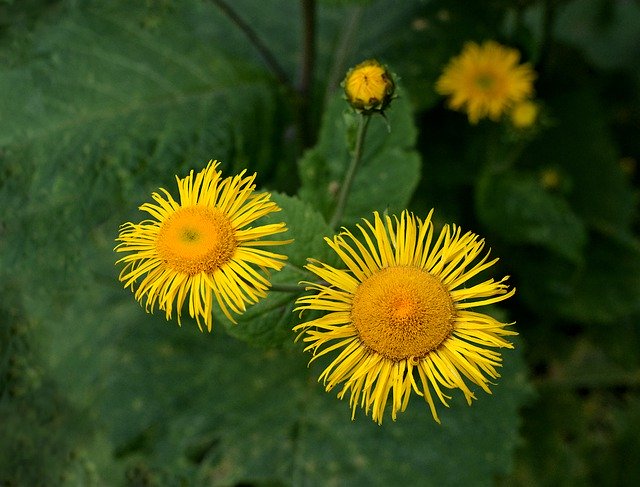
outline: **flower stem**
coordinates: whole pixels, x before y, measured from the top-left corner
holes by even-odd
[[[218,7],[245,35],[251,43],[261,55],[267,65],[281,84],[289,91],[294,91],[294,90],[287,74],[264,42],[259,38],[257,34],[247,22],[224,0],[212,0]]]
[[[313,142],[313,136],[311,128],[311,115],[310,111],[311,103],[311,95],[316,55],[316,45],[315,41],[316,29],[316,7],[315,0],[301,0],[303,26],[302,27],[303,33],[302,43],[303,47],[302,57],[302,61],[300,69],[300,77],[298,89],[299,100],[298,105],[298,122],[302,144],[305,149],[311,146]]]
[[[270,289],[272,291],[279,292],[298,293],[303,291],[302,287],[296,284],[284,284],[272,283]]]
[[[363,149],[363,145],[368,125],[371,115],[361,113],[360,115],[355,147],[350,165],[345,176],[344,182],[341,187],[338,199],[334,213],[329,223],[332,228],[336,228],[339,224],[343,216],[350,190],[360,161],[362,156]]]

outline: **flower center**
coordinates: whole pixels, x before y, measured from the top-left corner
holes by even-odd
[[[481,74],[476,77],[475,81],[476,85],[480,90],[487,91],[491,90],[495,84],[495,77],[489,74]]]
[[[392,360],[397,361],[412,357],[419,358],[438,347],[450,334],[453,329],[454,307],[450,296],[439,280],[428,273],[417,268],[400,266],[381,269],[359,285],[354,295],[351,311],[351,319],[365,345],[376,352]]]
[[[227,217],[218,209],[199,206],[192,206],[179,209],[162,223],[156,242],[156,246],[160,259],[169,267],[178,272],[193,275],[203,272],[211,273],[229,261],[232,257],[237,246],[234,231]]]

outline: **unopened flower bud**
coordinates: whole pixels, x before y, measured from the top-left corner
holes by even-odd
[[[349,70],[343,83],[344,90],[349,104],[356,110],[365,112],[382,111],[386,108],[393,97],[395,88],[395,84],[392,76],[385,66],[381,65],[378,61],[371,59],[361,63]]]

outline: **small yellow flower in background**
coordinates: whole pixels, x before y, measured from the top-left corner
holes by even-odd
[[[358,406],[372,413],[372,419],[381,425],[388,402],[394,421],[398,411],[405,411],[412,392],[424,397],[435,420],[439,422],[434,397],[447,406],[446,389],[461,389],[469,405],[475,397],[466,381],[476,384],[489,394],[490,380],[500,377],[496,370],[501,364],[501,354],[491,348],[513,346],[502,337],[517,334],[504,328],[510,325],[469,309],[502,301],[514,295],[515,289],[508,290],[505,278],[497,282],[492,279],[470,285],[469,280],[495,263],[497,259],[488,261],[488,253],[479,259],[485,243],[471,232],[462,234],[460,228],[445,226],[436,238],[431,220],[432,212],[423,221],[406,211],[398,218],[382,217],[374,212],[374,223],[365,220],[358,228],[362,234],[360,238],[346,230],[332,239],[325,239],[347,267],[345,271],[311,259],[306,268],[319,277],[321,283],[306,283],[306,289],[315,293],[297,299],[297,311],[315,310],[324,312],[323,316],[293,327],[313,353],[313,359],[334,351],[337,355],[320,376],[328,392],[341,383],[340,400],[349,392],[353,418]]]
[[[496,121],[516,103],[531,97],[533,93],[533,82],[536,76],[530,64],[519,64],[520,55],[517,50],[503,46],[493,41],[486,41],[481,45],[471,42],[465,45],[461,54],[449,61],[442,74],[436,83],[436,89],[439,94],[450,97],[448,103],[451,109],[467,112],[470,123],[474,124],[486,117]]]
[[[514,105],[510,113],[511,122],[516,128],[523,129],[531,127],[536,121],[538,117],[539,109],[538,104],[530,100],[524,100]]]
[[[256,247],[286,244],[291,241],[260,240],[261,238],[287,231],[284,223],[250,226],[258,218],[281,210],[270,198],[270,193],[254,193],[256,175],[245,176],[245,170],[239,175],[222,179],[217,162],[212,161],[195,176],[193,171],[183,179],[177,178],[180,202],[175,201],[169,192],[163,188],[152,196],[155,203],[145,203],[139,208],[153,217],[136,224],[129,222],[122,225],[117,240],[116,252],[128,252],[117,263],[125,263],[118,279],[135,292],[135,298],[142,303],[146,299],[146,309],[152,312],[156,303],[169,320],[175,308],[179,324],[184,301],[188,301],[189,316],[195,318],[200,329],[202,320],[210,332],[212,327],[212,309],[214,296],[228,320],[234,321],[229,310],[239,314],[246,310],[246,303],[254,303],[266,295],[271,283],[264,275],[267,269],[282,269],[286,256],[270,252]]]
[[[553,168],[545,168],[540,174],[540,182],[541,186],[545,189],[552,190],[559,188],[562,182],[562,177],[560,173],[557,169]]]
[[[361,63],[349,70],[343,83],[344,90],[348,101],[354,109],[365,111],[381,111],[385,109],[393,97],[395,86],[392,76],[385,67],[377,61],[372,59]]]

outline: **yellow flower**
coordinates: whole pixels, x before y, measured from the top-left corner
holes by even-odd
[[[357,110],[368,111],[382,111],[387,107],[393,96],[395,87],[392,75],[388,72],[386,68],[377,61],[372,59],[364,61],[353,68],[348,72],[344,81],[343,85],[347,99],[351,106]]]
[[[523,129],[530,127],[534,124],[538,116],[539,110],[539,105],[530,100],[524,100],[514,105],[510,114],[511,122],[516,128]]]
[[[508,290],[507,277],[497,282],[492,279],[469,285],[469,280],[495,263],[497,259],[488,261],[488,253],[478,260],[485,243],[471,232],[462,234],[460,228],[445,226],[435,240],[431,212],[424,221],[405,211],[399,218],[381,217],[374,212],[374,223],[364,220],[364,225],[358,225],[361,239],[346,230],[327,242],[346,265],[345,271],[311,259],[306,267],[320,278],[320,283],[306,283],[306,289],[315,293],[297,299],[298,311],[314,310],[324,312],[322,316],[294,327],[313,354],[313,360],[328,353],[338,353],[320,376],[328,392],[339,384],[344,384],[338,396],[341,400],[349,392],[353,419],[358,406],[372,413],[372,419],[380,424],[389,401],[392,419],[406,408],[412,391],[426,399],[435,420],[440,423],[433,395],[447,406],[446,389],[461,389],[468,403],[476,397],[466,381],[476,384],[489,394],[490,380],[500,377],[496,370],[501,364],[501,354],[489,347],[513,347],[503,336],[517,334],[504,328],[509,325],[469,309],[502,301],[515,293],[514,289]]]
[[[439,94],[449,96],[449,107],[455,110],[466,111],[470,122],[474,124],[484,117],[497,121],[513,104],[532,96],[535,73],[529,64],[519,64],[520,55],[517,50],[503,46],[493,41],[487,41],[481,45],[472,42],[465,45],[461,54],[450,60],[436,84],[436,89]]]
[[[170,318],[175,308],[179,325],[183,303],[188,300],[189,315],[195,318],[200,329],[202,319],[209,332],[212,327],[212,306],[214,297],[229,320],[235,323],[229,310],[239,314],[246,310],[246,303],[254,303],[266,295],[271,283],[264,275],[268,268],[279,270],[283,267],[286,256],[256,248],[284,244],[291,241],[260,240],[261,238],[286,231],[285,223],[249,226],[259,218],[280,209],[270,198],[270,193],[254,193],[256,175],[244,177],[245,171],[236,176],[222,179],[217,162],[211,160],[207,167],[194,176],[193,170],[183,179],[177,178],[180,202],[175,201],[169,192],[163,188],[152,196],[156,203],[145,203],[139,208],[153,217],[136,224],[129,222],[122,225],[117,240],[116,252],[128,252],[117,263],[125,263],[118,279],[135,292],[135,298],[142,303],[146,299],[146,309],[152,312],[156,304]],[[142,280],[134,290],[138,279]]]

